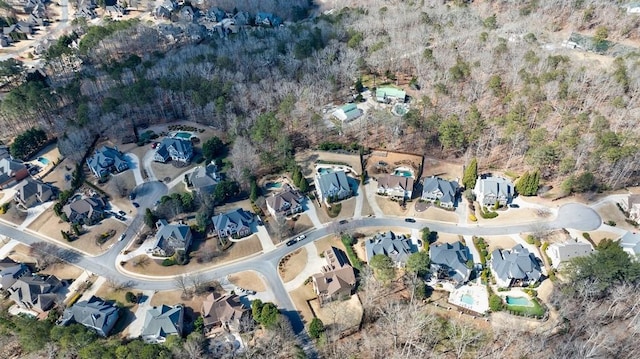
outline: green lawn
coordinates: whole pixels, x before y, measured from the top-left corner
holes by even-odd
[[[520,315],[527,316],[531,316],[540,317],[544,316],[545,312],[546,312],[544,308],[539,303],[537,299],[531,298],[530,300],[533,306],[525,306],[507,305],[507,311],[513,312]]]

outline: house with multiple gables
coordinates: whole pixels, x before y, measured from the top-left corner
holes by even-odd
[[[12,286],[17,280],[23,276],[31,276],[31,271],[28,266],[23,263],[18,263],[7,257],[1,260],[0,261],[0,289],[6,290]]]
[[[346,199],[352,196],[353,192],[348,181],[345,171],[335,171],[333,172],[318,173],[314,179],[316,190],[320,201],[323,201],[328,204],[334,202]]]
[[[193,155],[193,146],[191,141],[175,137],[168,137],[163,139],[157,147],[154,156],[154,161],[164,163],[169,160],[187,163],[189,163]]]
[[[27,168],[23,162],[15,160],[9,157],[5,157],[0,159],[0,189],[5,189],[9,187],[14,185],[23,179],[29,176],[29,173]]]
[[[273,14],[264,12],[258,12],[255,17],[255,24],[258,26],[276,27],[282,25],[282,20],[278,17]]]
[[[214,163],[209,165],[196,167],[191,173],[186,176],[186,181],[187,187],[191,190],[196,191],[202,194],[208,194],[214,192],[215,186],[219,183],[221,179],[217,171],[218,169]]]
[[[8,289],[9,297],[12,300],[20,307],[40,313],[46,312],[53,307],[57,299],[56,292],[62,287],[62,283],[54,276],[50,275],[46,276],[34,275],[23,275],[16,280]]]
[[[619,244],[626,253],[628,253],[631,258],[635,258],[640,259],[640,233],[628,231],[619,239]]]
[[[406,99],[406,92],[402,90],[394,88],[388,87],[382,87],[377,89],[375,95],[376,101],[382,103],[388,103],[392,101],[396,101],[404,103]]]
[[[70,307],[65,309],[57,324],[64,326],[76,323],[84,326],[95,331],[100,336],[105,337],[109,335],[119,317],[119,308],[112,303],[107,302],[93,295],[88,301],[81,301],[76,303]]]
[[[409,177],[391,174],[386,174],[377,178],[378,187],[376,192],[381,195],[385,195],[395,200],[406,200],[411,199],[413,193],[414,181],[413,177]]]
[[[202,303],[201,313],[203,318],[205,335],[209,336],[227,332],[234,332],[239,333],[244,332],[246,324],[252,321],[250,308],[243,305],[237,295],[221,295],[217,293],[210,293]]]
[[[431,260],[431,271],[436,275],[438,279],[443,279],[452,281],[457,285],[462,285],[468,281],[472,270],[467,264],[471,259],[470,253],[467,247],[459,242],[451,244],[447,243],[441,244],[432,244],[429,248],[429,256]]]
[[[235,210],[220,214],[212,217],[214,228],[219,238],[228,238],[226,237],[239,238],[246,237],[252,233],[252,226],[255,220],[255,215],[242,209],[237,209]]]
[[[104,200],[97,196],[85,198],[76,200],[62,207],[62,212],[67,216],[69,223],[74,223],[92,225],[101,221],[104,217],[104,212],[106,209],[106,204]]]
[[[499,287],[526,286],[538,282],[542,276],[540,261],[522,245],[518,244],[511,249],[497,249],[492,252],[490,266],[491,271],[495,278],[496,282]]]
[[[397,235],[390,231],[389,232],[376,234],[373,238],[369,239],[365,242],[365,250],[368,263],[377,254],[389,256],[396,266],[397,267],[404,267],[409,256],[413,251],[409,238],[404,235]]]
[[[358,118],[363,115],[363,111],[354,104],[345,104],[333,112],[333,116],[339,120],[343,122],[349,122]]]
[[[457,182],[445,180],[438,177],[426,177],[423,182],[423,190],[421,199],[439,204],[440,207],[451,209],[457,205],[457,200],[459,192],[459,186]]]
[[[622,209],[627,215],[629,219],[636,222],[640,222],[640,194],[630,194],[622,199],[619,204]]]
[[[86,159],[86,162],[90,170],[91,170],[95,177],[100,178],[107,176],[112,173],[118,173],[129,169],[129,164],[125,159],[123,153],[116,148],[118,147],[110,147],[105,145],[96,150],[94,154]]]
[[[269,212],[273,217],[284,216],[290,216],[304,211],[302,204],[304,197],[299,192],[294,190],[290,186],[286,185],[283,191],[272,195],[272,196],[267,197],[266,202],[267,208]]]
[[[594,250],[591,244],[586,242],[582,242],[577,240],[572,240],[567,242],[553,243],[547,247],[546,252],[554,268],[559,268],[561,264],[569,261],[574,258],[590,255]]]
[[[152,248],[152,254],[156,256],[167,257],[173,256],[176,251],[187,252],[191,243],[192,238],[192,234],[189,226],[181,223],[177,224],[169,224],[165,219],[161,219],[156,222],[156,231],[155,242]]]
[[[476,200],[483,206],[491,207],[497,203],[501,206],[505,206],[512,201],[515,191],[513,183],[509,180],[502,177],[482,176],[477,179],[473,192],[476,196]]]
[[[331,247],[324,252],[324,257],[327,263],[322,269],[321,273],[314,274],[312,277],[313,287],[321,306],[336,299],[347,297],[353,294],[356,286],[356,279],[354,270],[344,253],[335,247]]]
[[[18,184],[15,188],[16,192],[14,196],[14,200],[17,206],[25,210],[34,206],[36,206],[49,201],[55,198],[55,188],[49,185],[34,179],[28,178]]]
[[[184,307],[181,305],[169,306],[164,304],[159,306],[155,306],[148,309],[145,315],[141,336],[144,341],[148,343],[164,343],[168,337],[172,335],[182,336],[184,327]]]

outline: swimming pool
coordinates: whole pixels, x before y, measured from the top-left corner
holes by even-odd
[[[282,183],[280,182],[267,182],[265,185],[266,188],[269,189],[278,189],[282,187]]]
[[[533,305],[529,299],[525,297],[516,297],[506,296],[506,301],[508,305],[521,306],[531,306]]]
[[[473,297],[467,294],[463,294],[461,297],[460,301],[465,304],[469,305],[473,305],[474,303]]]
[[[323,175],[334,172],[332,168],[322,167],[320,168],[317,169],[317,170],[319,174]]]
[[[47,165],[51,162],[46,158],[42,157],[38,157],[37,161],[43,164],[43,165]]]
[[[174,137],[178,137],[184,139],[190,139],[192,136],[192,134],[188,132],[177,132],[174,136]]]
[[[407,170],[395,170],[394,173],[395,176],[412,177],[412,172]]]

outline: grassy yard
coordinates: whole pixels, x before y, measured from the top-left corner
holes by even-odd
[[[543,317],[546,311],[540,304],[536,298],[530,298],[530,302],[534,305],[530,306],[525,306],[507,305],[507,311],[520,315],[524,316]]]
[[[285,256],[280,262],[278,267],[278,271],[281,278],[283,282],[288,282],[292,280],[304,269],[307,264],[307,250],[303,247],[298,249],[292,253]]]
[[[228,276],[228,280],[235,285],[244,289],[253,290],[257,292],[263,292],[267,290],[264,282],[261,277],[257,272],[251,271],[245,271],[237,273]]]

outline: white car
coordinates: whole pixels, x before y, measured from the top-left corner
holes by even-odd
[[[301,241],[305,239],[306,237],[307,236],[303,234],[301,236],[300,234],[297,238],[297,241]]]
[[[126,235],[125,233],[122,233],[118,240],[119,241],[125,240],[124,239]]]

